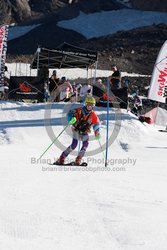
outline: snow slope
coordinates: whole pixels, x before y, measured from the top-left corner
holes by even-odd
[[[37,25],[21,26],[17,26],[11,27],[9,28],[9,32],[8,39],[9,41],[17,38],[24,35],[37,27],[41,25],[39,24]]]
[[[96,37],[104,36],[115,33],[119,31],[125,31],[144,26],[148,26],[153,24],[167,23],[167,14],[161,12],[143,11],[131,9],[120,9],[122,10],[107,11],[103,11],[91,14],[86,14],[80,11],[80,15],[73,19],[60,21],[58,22],[58,26],[76,31],[84,36],[88,39]]]
[[[68,20],[59,21],[57,24],[59,26],[67,29],[71,29],[83,35],[88,39],[95,37],[98,37],[106,35],[112,34],[118,31],[129,30],[134,28],[156,24],[163,23],[167,24],[167,17],[166,13],[159,12],[143,11],[131,9],[119,9],[121,10],[108,11],[104,11],[88,14],[81,12],[80,11],[80,15],[75,18]],[[24,35],[29,32],[33,29],[42,24],[37,25],[27,26],[20,26],[10,27],[9,32],[9,40],[15,39],[19,37]]]
[[[72,79],[83,78],[87,79],[92,78],[96,75],[97,79],[99,77],[106,77],[110,76],[112,72],[109,70],[97,70],[89,69],[87,73],[87,70],[85,69],[76,68],[72,69],[65,69],[61,68],[63,69],[56,69],[58,77],[60,78],[64,76],[68,79]],[[30,69],[30,64],[20,63],[8,63],[4,64],[8,67],[8,71],[9,75],[14,76],[36,76],[37,74],[37,70],[35,69]],[[142,75],[133,73],[121,72],[122,77],[127,76],[135,77],[136,76],[144,77],[145,76],[149,77],[149,75]],[[50,69],[49,71],[49,75],[51,76],[53,71],[53,69]]]
[[[162,134],[153,126],[140,123],[133,115],[122,109],[121,113],[111,109],[110,114],[110,132],[111,140],[115,139],[109,149],[109,164],[105,171],[102,153],[90,156],[90,150],[98,150],[99,146],[92,135],[88,153],[86,158],[89,162],[88,168],[67,168],[57,167],[53,168],[46,163],[54,160],[60,155],[61,151],[58,146],[53,145],[44,156],[41,161],[36,161],[45,150],[51,142],[46,129],[50,132],[49,122],[45,128],[44,124],[50,120],[43,119],[50,116],[49,107],[44,104],[28,104],[0,101],[0,149],[1,153],[0,176],[0,249],[9,250],[56,250],[71,250],[76,249],[81,250],[100,249],[129,250],[167,250],[167,218],[166,214],[167,208],[167,197],[166,193],[167,185],[166,152],[167,148],[166,141],[167,134]],[[74,108],[76,104],[70,107],[62,103],[51,105],[51,123],[55,138],[63,129],[62,121],[66,108]],[[106,112],[105,108],[95,108],[101,120],[101,143],[105,142]],[[59,141],[67,147],[71,140],[68,133],[64,132]],[[69,159],[74,159],[74,154]]]

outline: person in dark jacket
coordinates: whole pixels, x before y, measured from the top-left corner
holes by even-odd
[[[60,97],[59,98],[59,93],[55,98],[55,94],[56,90],[58,87],[60,83],[60,79],[57,77],[57,73],[56,70],[53,70],[53,72],[50,78],[49,79],[49,91],[51,96],[54,102],[55,99],[55,101],[59,101]]]
[[[120,72],[115,65],[113,66],[112,67],[113,74],[109,77],[110,82],[111,90],[113,90],[121,88],[121,74]]]

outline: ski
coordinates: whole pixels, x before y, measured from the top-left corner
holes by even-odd
[[[49,163],[49,165],[53,165],[62,166],[80,166],[84,167],[82,166],[86,167],[88,164],[86,162],[80,163],[82,164],[77,164],[74,162],[67,163],[61,164],[55,162],[53,163]]]

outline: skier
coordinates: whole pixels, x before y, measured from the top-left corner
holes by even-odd
[[[73,137],[71,145],[63,152],[59,158],[54,164],[63,165],[66,157],[76,148],[79,140],[83,141],[82,142],[82,146],[75,160],[75,165],[79,165],[81,164],[81,160],[85,153],[89,143],[89,135],[91,126],[93,126],[94,133],[97,140],[100,139],[99,126],[99,119],[97,115],[95,113],[93,109],[96,103],[95,98],[93,97],[88,96],[85,100],[85,105],[82,107],[80,107],[70,111],[67,115],[68,125],[72,125]]]

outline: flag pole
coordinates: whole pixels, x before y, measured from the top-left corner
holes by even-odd
[[[108,147],[109,133],[109,89],[110,87],[109,80],[107,77],[107,97],[108,95],[107,102],[107,117],[106,132],[106,147],[105,162],[105,167],[107,167],[108,163]]]

